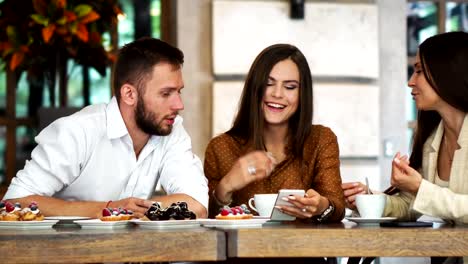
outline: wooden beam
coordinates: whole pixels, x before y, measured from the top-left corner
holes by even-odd
[[[6,74],[6,86],[7,84],[6,95],[7,99],[6,104],[6,119],[8,124],[6,126],[6,165],[5,163],[6,184],[9,185],[9,184],[16,173],[16,122],[14,122],[16,118],[16,93],[17,77],[15,73],[7,69]]]
[[[161,39],[167,42],[172,45],[177,47],[177,0],[161,0],[161,14],[160,19],[161,19],[160,23],[161,27]]]

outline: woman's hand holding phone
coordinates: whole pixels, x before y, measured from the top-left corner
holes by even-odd
[[[278,220],[282,221],[291,220],[289,221],[295,220],[296,217],[303,219],[310,218],[316,215],[320,215],[329,205],[329,202],[327,198],[320,195],[319,193],[312,189],[309,189],[306,194],[303,190],[280,190],[274,209],[272,213],[271,220]]]

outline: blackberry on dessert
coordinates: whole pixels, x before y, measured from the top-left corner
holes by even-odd
[[[142,219],[148,221],[148,220],[152,221],[171,220],[181,220],[196,219],[195,213],[189,210],[186,202],[181,202],[173,203],[168,207],[163,209],[159,202],[154,202],[147,211]]]

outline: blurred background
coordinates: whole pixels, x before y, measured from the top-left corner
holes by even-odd
[[[111,71],[116,49],[126,43],[142,36],[151,36],[168,41],[184,51],[186,60],[183,70],[185,83],[183,94],[185,109],[182,114],[185,126],[192,139],[194,151],[203,161],[206,144],[214,136],[227,130],[230,126],[235,112],[245,76],[255,56],[265,47],[275,43],[288,43],[298,46],[305,54],[311,67],[314,81],[314,122],[328,126],[337,134],[340,146],[343,181],[370,179],[372,188],[383,189],[389,185],[390,161],[397,150],[408,154],[416,111],[406,83],[411,71],[418,45],[428,37],[440,32],[468,30],[468,0],[447,1],[377,0],[146,0],[37,0],[32,1],[0,0],[0,44],[1,60],[0,83],[0,182],[2,193],[18,169],[22,168],[35,145],[34,138],[42,128],[56,118],[70,113],[90,104],[108,102],[112,95],[110,85]]]

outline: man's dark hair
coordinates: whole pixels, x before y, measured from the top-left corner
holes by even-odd
[[[152,74],[154,66],[160,63],[168,63],[174,66],[175,69],[180,68],[184,61],[184,55],[182,51],[161,40],[148,37],[144,37],[124,45],[119,51],[117,61],[115,65],[112,86],[118,102],[119,102],[121,97],[120,88],[126,83],[130,84],[136,87],[140,90],[144,88],[143,85]]]

